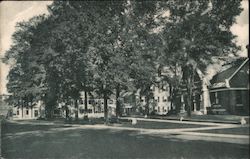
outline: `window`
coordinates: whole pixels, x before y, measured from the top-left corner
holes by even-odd
[[[163,102],[167,102],[167,97],[163,96],[162,99]]]
[[[90,104],[94,103],[94,101],[95,100],[91,99],[87,102]]]
[[[109,104],[113,104],[113,100],[109,100]]]
[[[88,109],[88,113],[92,113],[92,109]]]
[[[160,97],[158,97],[158,102],[160,102]]]
[[[156,97],[153,97],[153,101],[157,102],[157,101]]]
[[[16,114],[19,115],[19,111],[18,109]]]
[[[143,98],[141,96],[140,98],[140,102],[144,102]]]
[[[215,104],[219,104],[219,99],[218,92],[215,92]]]
[[[80,109],[80,114],[83,114],[84,113],[84,109]]]
[[[26,110],[26,115],[30,114],[29,113],[29,110]]]
[[[211,104],[214,105],[215,103],[215,93],[213,91],[210,95]]]
[[[242,101],[242,91],[236,91],[236,106],[242,106],[243,102]]]
[[[38,117],[38,110],[35,110],[34,112],[34,116],[37,117]]]
[[[84,104],[84,103],[83,99],[80,99],[80,104]]]

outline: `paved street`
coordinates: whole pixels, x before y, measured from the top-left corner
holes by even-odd
[[[147,128],[137,128],[133,125],[129,126],[129,123],[125,123],[126,127],[121,126],[124,124],[106,125],[81,125],[59,124],[54,124],[50,122],[27,121],[11,122],[5,123],[3,127],[2,146],[2,153],[4,158],[63,158],[248,158],[249,154],[249,139],[248,135],[229,134],[209,133],[201,133],[196,131],[206,130],[223,129],[242,128],[242,125],[226,124],[200,123],[191,122],[167,121],[148,119],[138,119],[137,126],[142,122],[148,122],[148,125],[157,125],[163,123],[171,125],[171,129]],[[193,125],[197,125],[198,127],[185,128],[188,124]],[[248,125],[243,127],[249,129]]]

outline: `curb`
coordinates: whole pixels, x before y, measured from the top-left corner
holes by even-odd
[[[202,122],[200,123],[205,122],[214,123],[229,124],[241,124],[240,121],[228,121],[222,120],[224,121],[218,120],[208,120],[192,119],[184,119],[186,118],[182,119],[182,121],[197,122]],[[164,117],[166,118],[162,117],[150,117],[146,118],[142,117],[133,117],[136,118],[150,119],[154,119],[169,120],[180,121],[180,118],[174,118]],[[249,124],[248,122],[247,124]]]
[[[225,121],[211,120],[205,120],[191,119],[183,119],[182,121],[199,122],[207,122],[214,123],[229,124],[240,124],[240,122],[232,121]],[[166,118],[166,120],[179,120],[181,119],[176,119]]]

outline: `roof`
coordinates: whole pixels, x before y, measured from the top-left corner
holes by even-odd
[[[219,88],[226,87],[230,87],[229,84],[229,82],[232,78],[249,60],[249,58],[239,58],[241,59],[237,59],[233,64],[229,64],[232,66],[227,69],[218,73],[212,78],[211,82],[212,88]]]
[[[133,94],[133,92],[122,92],[121,95],[123,97],[127,97]]]

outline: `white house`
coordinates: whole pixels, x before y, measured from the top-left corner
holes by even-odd
[[[165,82],[161,82],[155,85],[152,85],[150,89],[151,89],[153,96],[153,98],[148,101],[151,103],[150,106],[151,111],[153,111],[154,109],[155,114],[162,115],[166,115],[171,109],[171,101],[169,100],[170,94],[170,90],[169,85]],[[147,105],[146,104],[146,100],[145,96],[140,96],[140,101],[143,106]]]
[[[42,116],[44,115],[44,106],[42,102],[40,101],[39,100],[36,104],[31,107],[32,106],[27,107],[17,106],[13,108],[13,110],[12,114],[13,120],[20,120],[33,119],[37,119]]]
[[[85,99],[84,92],[81,92],[81,95],[79,100],[77,100],[78,104],[78,117],[80,118],[84,118],[85,115],[88,115],[88,117],[104,117],[104,99],[98,98],[91,96],[88,93],[87,98],[87,113],[85,110]],[[108,102],[108,107],[109,115],[115,115],[116,111],[116,100],[112,98],[110,99],[108,99],[107,104]],[[73,117],[75,116],[75,112],[76,110],[74,104],[75,101],[72,100],[68,106],[70,116]],[[63,111],[63,116],[66,116],[66,110]],[[62,105],[61,107],[66,104],[60,104]]]
[[[171,102],[167,99],[171,99],[168,97],[170,97],[169,86],[166,82],[164,85],[153,86],[154,88],[153,87],[154,92],[153,90],[154,101],[157,103],[155,109],[156,114],[163,115],[163,114],[167,114],[168,112],[171,108]]]

